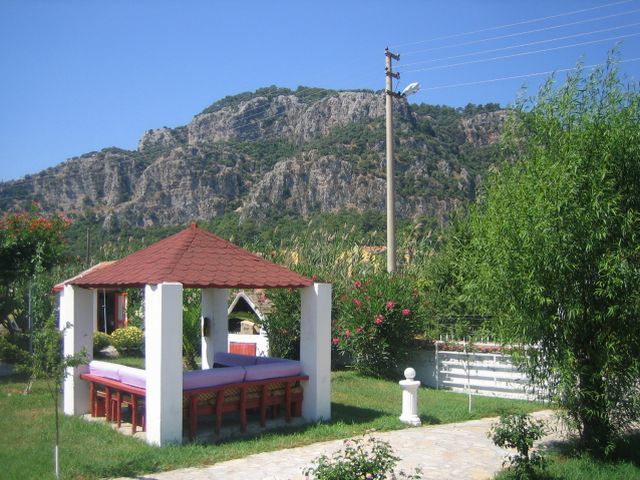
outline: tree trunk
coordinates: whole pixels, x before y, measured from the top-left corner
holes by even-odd
[[[581,440],[586,450],[597,456],[605,456],[607,448],[611,445],[613,436],[607,403],[603,395],[603,383],[601,370],[587,360],[580,369],[578,393],[578,401],[580,405]]]

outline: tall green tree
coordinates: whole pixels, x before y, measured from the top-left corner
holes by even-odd
[[[468,296],[477,300],[483,313],[492,315],[505,340],[530,346],[525,357],[530,375],[540,384],[548,386],[568,413],[568,419],[577,428],[586,448],[602,455],[610,452],[617,435],[640,417],[640,98],[636,88],[622,84],[614,62],[610,61],[606,66],[588,73],[579,68],[558,88],[551,79],[533,100],[521,104],[512,120],[506,151],[508,159],[491,176],[481,205],[472,216],[468,269],[475,274],[466,287]]]

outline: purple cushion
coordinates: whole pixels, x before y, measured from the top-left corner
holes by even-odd
[[[141,388],[146,388],[146,371],[144,370],[126,366],[121,365],[118,370],[120,379],[119,377],[120,382],[133,386]]]
[[[90,374],[114,380],[119,381],[119,374],[118,372],[120,365],[107,362],[97,361],[94,360],[89,363],[89,370]]]
[[[183,373],[183,389],[188,390],[198,388],[213,387],[222,385],[243,382],[245,375],[245,368],[238,366],[236,367],[220,368],[190,371]]]
[[[299,375],[301,371],[301,366],[300,362],[290,360],[285,362],[275,362],[259,365],[245,367],[246,372],[245,381],[261,380],[281,377],[294,376]]]
[[[292,360],[275,357],[258,357],[257,360],[256,364],[258,365],[275,363],[282,362],[288,362],[292,361]]]
[[[236,354],[232,353],[222,352],[217,352],[214,357],[214,361],[215,363],[227,366],[242,366],[255,365],[256,363],[257,357],[249,355]]]

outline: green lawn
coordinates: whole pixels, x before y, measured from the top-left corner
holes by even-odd
[[[592,458],[587,455],[576,453],[573,446],[567,445],[560,451],[551,452],[548,456],[549,466],[543,480],[640,480],[640,433],[628,437],[618,448],[610,461],[604,461]],[[506,470],[496,476],[496,480],[511,480],[514,476]]]
[[[369,429],[388,430],[405,428],[398,420],[401,404],[401,390],[396,382],[361,377],[352,372],[333,372],[332,389],[332,410],[333,418],[331,422],[273,431],[252,437],[238,438],[212,445],[193,444],[160,448],[148,446],[140,441],[117,433],[105,425],[68,417],[62,417],[61,444],[60,452],[62,477],[68,479],[90,479],[115,476],[131,476],[189,466],[200,466],[240,457],[259,452],[299,446],[316,442],[358,435]],[[30,395],[24,396],[25,378],[17,376],[0,378],[0,466],[0,479],[52,479],[54,424],[51,402],[42,383],[36,382]],[[419,412],[424,424],[446,423],[507,413],[524,412],[545,408],[543,404],[478,397],[474,397],[472,415],[467,414],[467,395],[421,388],[419,396]]]

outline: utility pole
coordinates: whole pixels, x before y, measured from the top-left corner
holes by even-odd
[[[399,79],[399,73],[393,73],[392,66],[392,60],[399,61],[401,55],[392,53],[387,46],[385,50],[386,64],[386,87],[385,91],[386,99],[386,170],[387,192],[386,202],[387,204],[387,271],[391,273],[396,271],[395,223],[395,201],[394,168],[393,119],[392,101],[394,97],[399,97],[400,94],[393,92],[393,79]]]
[[[90,236],[89,227],[87,227],[86,230],[86,254],[85,265],[85,269],[88,269],[90,266]]]

